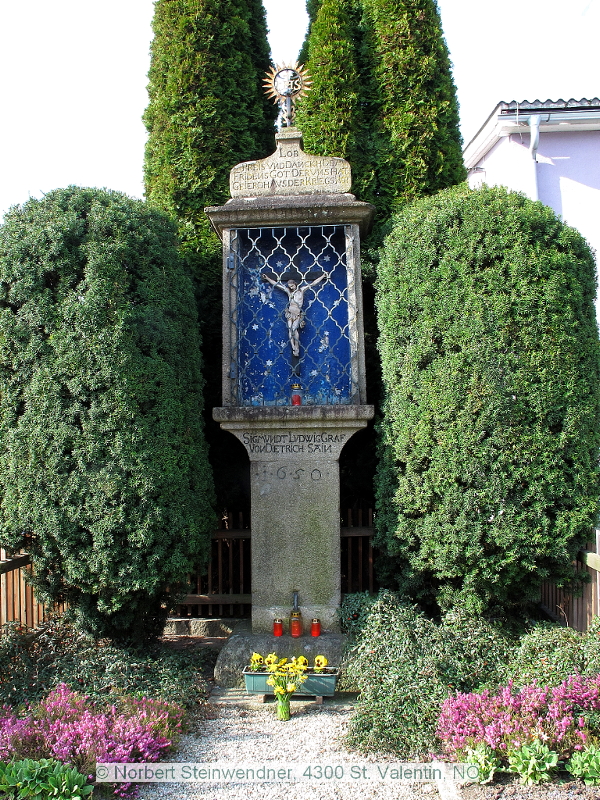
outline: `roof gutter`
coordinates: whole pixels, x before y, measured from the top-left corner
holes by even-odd
[[[471,141],[466,145],[463,152],[465,163],[468,169],[477,165],[479,161],[500,139],[513,133],[527,132],[530,126],[529,122],[534,115],[540,118],[541,128],[546,132],[589,130],[600,130],[600,110],[584,110],[564,112],[556,111],[549,113],[532,114],[516,113],[499,113],[501,107],[497,106],[486,122]]]

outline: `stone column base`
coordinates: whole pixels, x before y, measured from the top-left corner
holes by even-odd
[[[213,418],[240,440],[249,454],[251,465],[252,631],[256,633],[272,631],[273,618],[282,617],[287,625],[295,590],[298,594],[305,627],[313,617],[319,617],[324,632],[339,631],[337,612],[340,602],[340,546],[339,459],[343,446],[355,432],[365,427],[374,414],[374,406],[333,406],[271,407],[226,407],[213,409]]]

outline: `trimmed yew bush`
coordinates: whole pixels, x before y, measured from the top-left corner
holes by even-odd
[[[109,636],[140,637],[159,631],[166,605],[185,584],[188,571],[206,554],[214,519],[211,507],[213,492],[201,422],[202,386],[200,348],[192,284],[177,253],[174,225],[161,213],[119,193],[69,187],[10,210],[0,231],[0,544],[10,549],[26,548],[33,558],[33,582],[39,597],[50,602],[66,600],[85,627]]]
[[[566,585],[575,578],[572,559],[589,537],[598,515],[599,379],[599,341],[594,308],[596,264],[582,235],[559,220],[549,208],[498,187],[472,191],[463,185],[418,201],[396,217],[380,261],[377,293],[385,400],[380,432],[377,514],[378,544],[388,550],[389,573],[403,592],[446,609],[457,605],[474,612],[500,608],[514,609],[535,598],[544,579]]]

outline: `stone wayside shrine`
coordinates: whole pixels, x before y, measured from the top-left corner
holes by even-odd
[[[249,454],[251,475],[252,634],[233,636],[220,656],[216,676],[221,685],[236,685],[251,652],[275,651],[284,656],[324,654],[334,663],[339,659],[340,551],[339,458],[345,443],[373,417],[374,407],[366,405],[360,262],[360,235],[369,231],[375,208],[349,194],[351,179],[350,164],[341,158],[311,156],[302,150],[302,132],[288,125],[276,135],[276,152],[266,159],[239,164],[230,171],[231,199],[223,206],[206,208],[206,213],[223,243],[223,407],[213,409],[213,418],[240,440]],[[305,633],[298,640],[289,637],[289,621],[294,591],[298,595]],[[312,640],[310,629],[311,618],[320,618],[323,635]],[[285,636],[273,637],[273,621],[283,618]],[[288,99],[285,108],[288,124],[294,116]]]

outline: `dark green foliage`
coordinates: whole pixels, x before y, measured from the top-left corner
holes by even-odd
[[[378,303],[382,365],[386,396],[380,434],[377,519],[379,545],[385,547],[399,587],[410,596],[445,607],[464,607],[474,612],[499,607],[513,610],[536,596],[542,581],[551,579],[563,585],[575,576],[571,562],[597,520],[599,488],[598,463],[599,342],[594,309],[596,264],[581,234],[563,224],[549,208],[500,188],[471,191],[464,185],[418,201],[396,218],[379,266]]]
[[[149,135],[146,149],[145,172],[146,195],[149,202],[167,212],[177,221],[185,259],[194,278],[202,332],[206,382],[205,397],[208,410],[221,404],[222,250],[218,236],[211,230],[204,207],[223,204],[229,199],[229,171],[239,162],[265,157],[274,151],[274,124],[278,109],[263,93],[262,82],[271,65],[264,9],[261,0],[157,0],[153,22],[154,36],[148,89],[150,100],[144,119]],[[206,427],[220,503],[243,509],[243,493],[237,480],[232,487],[231,473],[243,471],[234,439],[213,423],[209,412]]]
[[[308,17],[308,25],[305,38],[298,57],[299,64],[305,64],[308,59],[308,50],[312,25],[316,18],[318,10],[322,0],[306,0],[306,9]]]
[[[378,242],[390,213],[415,198],[459,182],[465,178],[458,124],[458,111],[447,48],[442,36],[440,20],[435,0],[320,0],[309,4],[311,24],[307,47],[302,51],[308,54],[307,67],[314,81],[312,90],[299,108],[298,125],[304,132],[307,151],[319,154],[340,156],[350,159],[353,172],[353,192],[362,200],[374,203],[378,211],[376,227],[370,245]]]
[[[204,213],[205,206],[222,204],[229,199],[229,170],[239,162],[264,157],[275,149],[273,124],[277,111],[262,89],[262,81],[271,64],[264,11],[261,0],[158,0],[154,10],[152,53],[148,90],[150,101],[144,117],[148,133],[145,168],[146,196],[150,202],[172,215],[178,223],[184,251],[199,284],[211,294],[204,307],[208,312],[215,300],[220,301],[221,277],[221,246]]]
[[[366,617],[372,604],[376,602],[376,598],[367,591],[366,592],[347,594],[343,596],[342,604],[339,611],[340,625],[342,632],[348,635],[352,640],[356,637],[362,628]]]
[[[144,116],[149,135],[146,152],[145,174],[147,199],[177,218],[185,249],[198,268],[198,277],[203,284],[221,286],[220,246],[203,212],[205,206],[223,204],[229,197],[229,171],[238,162],[263,157],[274,150],[273,121],[277,110],[262,92],[262,81],[270,63],[264,11],[261,0],[157,0],[153,22],[154,36],[148,89],[150,102]]]
[[[500,629],[482,620],[460,613],[446,615],[440,623],[435,623],[420,612],[416,607],[404,604],[391,592],[381,592],[376,601],[366,601],[361,594],[356,603],[347,597],[345,609],[358,608],[360,627],[354,630],[354,645],[346,657],[346,686],[354,684],[361,692],[360,701],[351,721],[350,742],[359,749],[367,751],[390,751],[403,758],[414,758],[436,750],[435,732],[441,704],[452,691],[470,692],[498,681],[513,644]]]
[[[460,182],[465,176],[461,150],[458,110],[447,47],[442,36],[440,17],[435,0],[364,0],[366,16],[372,32],[374,63],[374,80],[379,92],[376,101],[379,121],[377,163],[378,169],[377,204],[393,211],[407,201]]]
[[[6,704],[15,707],[44,699],[49,691],[62,683],[100,703],[118,703],[123,696],[140,696],[174,702],[191,708],[206,697],[207,686],[201,675],[208,659],[205,651],[174,651],[165,645],[155,644],[141,648],[116,647],[107,640],[98,641],[78,630],[63,619],[57,618],[34,632],[25,632],[8,625],[0,631],[0,706]]]
[[[535,683],[540,685],[557,686],[569,676],[575,674],[587,675],[591,676],[600,674],[600,619],[595,617],[588,630],[584,633],[552,623],[539,624],[520,638],[519,644],[507,668],[507,679],[511,679],[517,687]]]
[[[366,193],[363,183],[363,163],[368,156],[360,151],[368,142],[362,127],[363,99],[354,41],[358,34],[356,17],[358,12],[357,0],[321,0],[317,14],[311,26],[309,49],[308,69],[313,81],[311,90],[299,106],[297,122],[303,133],[307,150],[311,153],[349,158],[353,172],[353,191],[364,201]]]
[[[274,150],[273,122],[277,110],[262,91],[262,81],[271,64],[267,39],[264,9],[260,0],[158,0],[155,7],[148,92],[151,99],[144,118],[149,134],[146,151],[145,176],[147,200],[169,213],[178,221],[184,249],[201,285],[212,289],[211,296],[220,297],[221,275],[221,250],[218,238],[211,230],[204,212],[205,206],[223,204],[229,197],[229,171],[238,162],[264,157]]]
[[[51,601],[66,600],[83,624],[111,636],[144,636],[159,630],[169,598],[183,588],[193,562],[204,560],[215,519],[211,510],[212,482],[202,430],[202,386],[200,348],[192,284],[177,253],[174,226],[163,214],[119,193],[71,187],[10,210],[0,231],[0,491],[0,541],[6,548],[25,548],[32,554],[38,595]]]

